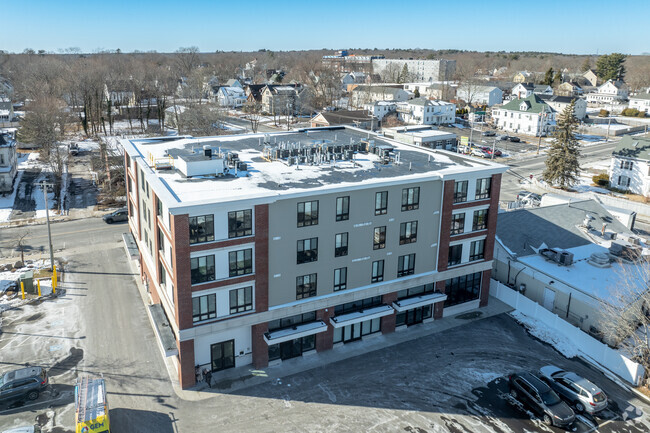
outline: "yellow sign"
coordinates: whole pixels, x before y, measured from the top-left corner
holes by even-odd
[[[465,136],[462,136],[461,139],[461,144],[467,146],[469,142],[469,138]]]

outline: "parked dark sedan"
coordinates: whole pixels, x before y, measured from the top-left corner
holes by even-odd
[[[485,136],[491,137],[496,135],[496,132],[491,130],[487,130],[482,132],[482,135]]]
[[[4,373],[0,377],[0,402],[9,402],[26,399],[31,400],[37,399],[41,391],[47,387],[48,379],[45,369],[38,367],[28,367]]]
[[[126,221],[128,220],[128,212],[126,208],[124,208],[115,211],[103,216],[103,219],[106,223],[111,224],[115,222]]]
[[[565,427],[571,425],[575,419],[575,415],[573,411],[548,385],[535,375],[529,372],[523,372],[514,374],[509,377],[508,383],[511,396],[533,412],[536,415],[540,417],[546,425],[552,425],[560,427]]]
[[[513,136],[508,136],[507,139],[512,142],[519,142],[521,141],[519,137]]]

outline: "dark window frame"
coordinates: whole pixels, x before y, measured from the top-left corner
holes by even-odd
[[[335,252],[334,256],[337,257],[348,256],[348,250],[349,234],[350,233],[346,232],[335,234]],[[340,237],[340,242],[338,241]]]
[[[486,199],[490,198],[491,190],[491,178],[481,178],[476,180],[476,184],[475,199],[477,200]]]
[[[386,245],[386,226],[380,226],[373,229],[373,250],[384,249]]]
[[[411,187],[402,189],[402,199],[401,210],[403,211],[418,210],[419,206],[420,187]]]
[[[414,221],[404,222],[400,224],[400,235],[399,244],[401,245],[413,243],[417,241],[417,236],[418,220]]]
[[[213,255],[207,255],[190,259],[191,283],[193,285],[213,281],[216,279],[215,256]],[[205,273],[201,273],[200,270],[201,268],[205,268]],[[202,266],[201,264],[202,259],[206,263]]]
[[[488,209],[482,209],[474,211],[473,216],[473,231],[485,230],[487,229]],[[483,216],[481,219],[481,214]]]
[[[229,277],[236,277],[253,273],[253,257],[252,248],[242,249],[244,250],[229,251],[228,255],[229,273]],[[244,256],[240,260],[240,252]]]
[[[228,238],[234,238],[252,236],[253,224],[252,213],[252,209],[232,211],[228,212]]]
[[[216,294],[207,294],[209,295],[197,296],[192,298],[192,317],[193,323],[199,322],[216,318]],[[202,300],[205,299],[205,305],[207,308],[205,312],[202,311],[203,304]],[[194,310],[196,310],[198,304],[198,312]],[[211,311],[211,306],[214,307]]]
[[[317,225],[319,216],[319,201],[317,200],[302,202],[297,203],[297,227],[303,227]],[[309,207],[309,210],[306,208]]]
[[[335,292],[347,289],[347,267],[341,267],[343,268],[338,268],[334,270],[333,283],[333,289]],[[337,284],[337,271],[339,275],[339,281]]]
[[[455,245],[451,245],[449,248],[448,262],[448,266],[453,266],[458,265],[462,263],[462,244],[457,244]],[[456,250],[457,251],[459,252],[455,254]]]
[[[214,214],[204,215],[189,217],[189,241],[190,245],[200,243],[211,242],[215,240],[214,231]],[[202,222],[198,221],[202,219]]]
[[[454,194],[453,203],[459,203],[467,201],[468,181],[467,180],[463,181],[456,181],[454,185]]]
[[[388,206],[388,191],[381,191],[375,193],[375,215],[382,215],[387,214]]]
[[[415,252],[410,254],[404,255],[398,257],[398,263],[397,278],[409,275],[413,275],[415,272]]]
[[[317,273],[308,274],[296,277],[296,300],[305,299],[311,297],[316,296],[317,292]],[[305,282],[305,278],[309,280],[308,282]]]
[[[296,263],[299,264],[310,263],[318,260],[318,237],[303,239],[297,241],[296,259]]]
[[[460,212],[462,213],[452,214],[450,235],[456,235],[464,233],[465,221],[465,212]]]
[[[236,314],[253,310],[253,293],[252,286],[248,286],[235,289],[231,289],[229,292],[229,308],[230,314]]]
[[[483,260],[485,257],[485,239],[479,239],[481,240],[472,241],[470,245],[470,253],[469,260],[470,262],[479,260]]]
[[[336,221],[342,221],[349,220],[349,208],[350,196],[344,196],[342,197],[336,197]]]
[[[456,305],[475,300],[480,298],[482,282],[482,272],[479,272],[470,274],[446,280],[445,285],[445,293],[448,299],[444,301],[444,307]]]
[[[383,258],[382,260],[378,260],[373,262],[372,264],[371,271],[371,283],[375,283],[380,282],[384,280],[384,272],[385,264]]]

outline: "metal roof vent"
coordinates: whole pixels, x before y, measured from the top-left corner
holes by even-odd
[[[610,259],[607,253],[593,253],[586,262],[591,265],[600,268],[606,268],[611,267]]]

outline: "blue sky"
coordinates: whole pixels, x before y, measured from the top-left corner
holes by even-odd
[[[387,0],[265,1],[137,0],[133,1],[107,0],[0,0],[3,17],[3,28],[0,49],[18,53],[27,48],[51,51],[77,46],[87,53],[100,49],[121,49],[124,53],[136,50],[170,52],[180,47],[197,46],[202,51],[255,51],[259,49],[284,50],[360,48],[419,48],[491,51],[544,51],[583,54],[618,52],[637,54],[650,51],[650,26],[646,23],[650,12],[650,0],[620,0],[615,2],[598,0],[492,1]]]

